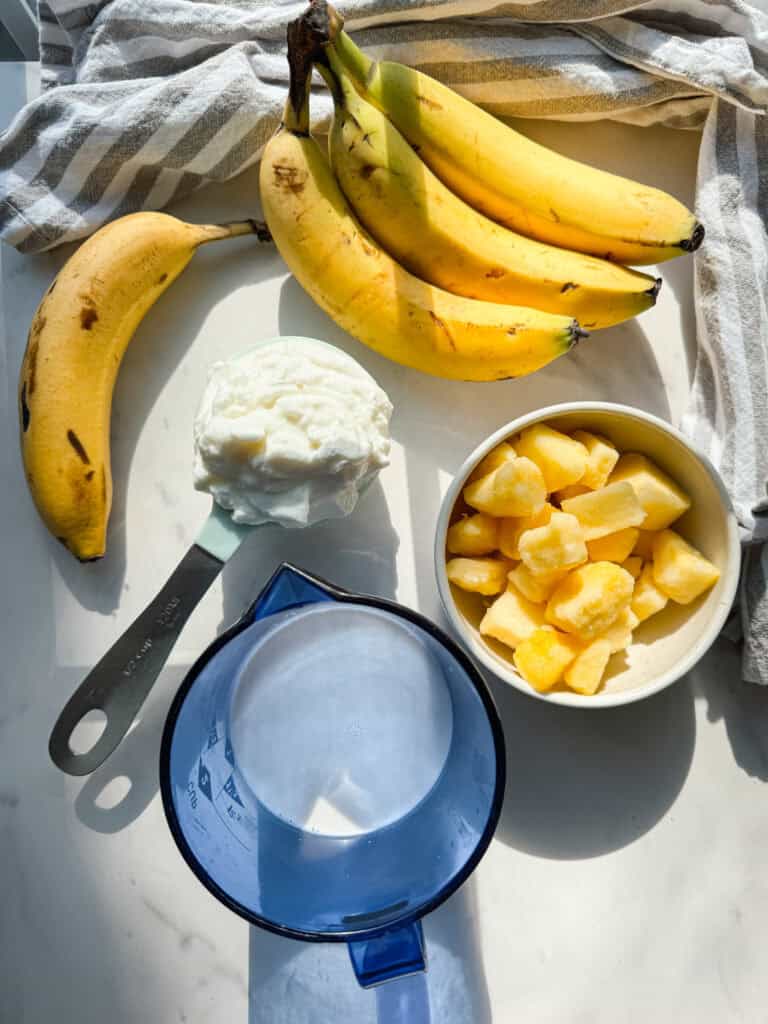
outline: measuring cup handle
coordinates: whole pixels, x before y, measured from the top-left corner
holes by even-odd
[[[377,936],[348,944],[351,961],[359,984],[365,988],[377,985],[377,1006],[378,1024],[430,1024],[429,1001],[425,975],[424,943],[421,922],[418,921],[391,928]]]
[[[53,728],[49,742],[51,760],[63,771],[76,776],[88,775],[101,765],[123,739],[164,665],[185,623],[222,568],[223,562],[197,545],[193,545],[157,595],[100,660],[68,701]],[[69,745],[72,732],[85,715],[92,710],[101,710],[106,716],[106,726],[95,745],[85,753],[75,753]]]

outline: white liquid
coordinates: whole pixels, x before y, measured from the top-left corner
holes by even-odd
[[[230,717],[230,734],[238,770],[258,800],[276,815],[297,826],[326,835],[355,835],[384,827],[406,814],[428,793],[440,775],[450,747],[453,705],[438,662],[409,627],[395,617],[370,607],[328,603],[306,608],[267,635],[243,668],[235,690]]]

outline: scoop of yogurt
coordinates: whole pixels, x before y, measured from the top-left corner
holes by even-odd
[[[213,364],[194,424],[194,486],[211,494],[219,505],[230,511],[234,522],[254,525],[272,521],[287,527],[302,527],[352,513],[361,492],[388,463],[391,402],[372,377],[349,355],[323,342],[300,338],[284,338],[258,345],[232,360]]]

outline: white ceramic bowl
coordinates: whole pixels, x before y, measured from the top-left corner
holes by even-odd
[[[473,655],[497,676],[528,695],[562,705],[596,708],[614,706],[642,699],[660,691],[688,672],[714,642],[729,613],[738,584],[740,556],[737,522],[725,488],[713,465],[669,424],[636,408],[610,403],[576,402],[552,406],[518,418],[500,428],[470,454],[454,479],[442,503],[435,539],[435,564],[440,597],[453,626]],[[721,575],[716,585],[692,604],[684,607],[670,602],[665,609],[639,626],[627,651],[612,657],[601,691],[588,697],[560,688],[548,693],[538,693],[516,673],[510,648],[480,635],[478,626],[486,605],[480,596],[466,593],[448,582],[446,571],[446,533],[449,526],[466,508],[460,496],[467,479],[479,461],[499,443],[540,420],[564,431],[581,428],[608,436],[620,450],[644,452],[683,487],[692,499],[692,508],[673,526],[720,569]]]

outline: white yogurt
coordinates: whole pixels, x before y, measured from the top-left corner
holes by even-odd
[[[255,347],[235,359],[214,364],[194,424],[194,482],[196,489],[209,492],[221,507],[231,511],[233,521],[251,525],[274,521],[286,527],[304,527],[324,519],[348,515],[354,508],[360,493],[388,463],[391,404],[385,392],[353,358],[327,344],[310,339],[286,338]]]

